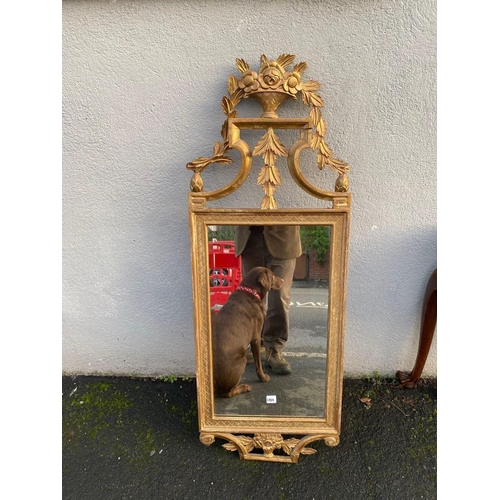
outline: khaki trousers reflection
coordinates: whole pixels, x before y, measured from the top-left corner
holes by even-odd
[[[290,259],[279,259],[271,255],[265,243],[264,237],[262,232],[255,232],[253,231],[241,255],[242,261],[242,271],[244,277],[253,267],[263,266],[269,268],[277,276],[284,280],[284,284],[280,290],[272,290],[267,293],[267,312],[263,330],[263,344],[266,349],[271,348],[280,353],[288,339],[289,327],[289,308],[291,289],[296,262],[296,258]]]

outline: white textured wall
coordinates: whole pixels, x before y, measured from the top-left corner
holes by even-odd
[[[195,373],[187,200],[190,173],[185,168],[186,162],[210,153],[224,119],[220,106],[228,75],[235,72],[234,59],[243,58],[255,69],[263,52],[271,59],[286,51],[309,63],[305,78],[319,80],[326,105],[323,114],[329,127],[327,141],[338,156],[351,164],[351,188],[353,196],[345,357],[346,376],[366,375],[375,371],[392,377],[397,369],[412,369],[418,344],[422,298],[428,278],[436,265],[436,79],[435,2],[430,0],[247,1],[68,1],[63,2],[63,367],[65,373],[123,374],[148,376]],[[208,188],[221,187],[227,180],[219,166],[206,175]],[[423,375],[437,375],[435,341]],[[293,102],[290,113],[306,115],[308,110]],[[281,193],[285,201],[293,189],[283,185]]]

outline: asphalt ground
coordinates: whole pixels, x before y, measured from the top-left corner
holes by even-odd
[[[66,500],[163,499],[266,499],[270,500],[295,499],[305,500],[342,499],[408,500],[437,498],[437,379],[422,380],[415,390],[399,388],[395,380],[386,380],[378,377],[344,381],[340,445],[329,448],[321,439],[310,444],[318,453],[300,457],[298,464],[288,464],[240,460],[237,452],[228,451],[221,446],[227,441],[217,439],[211,446],[205,446],[199,441],[195,380],[167,380],[79,376],[62,378],[62,498]]]

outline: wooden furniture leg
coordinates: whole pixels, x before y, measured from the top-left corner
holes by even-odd
[[[420,338],[417,356],[413,369],[411,373],[399,371],[395,374],[400,383],[400,387],[410,388],[414,388],[417,384],[420,378],[427,359],[434,335],[437,318],[437,268],[429,279],[424,297],[422,313]]]

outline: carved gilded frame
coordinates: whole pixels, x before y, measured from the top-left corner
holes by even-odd
[[[322,439],[331,447],[339,443],[343,371],[343,352],[345,317],[349,219],[348,207],[332,209],[283,210],[264,211],[260,210],[192,209],[190,215],[193,251],[192,256],[194,312],[195,328],[200,439],[205,444],[211,444],[217,436],[231,441],[240,454],[241,458],[259,460],[263,459],[286,462],[296,462],[304,446],[313,440]],[[328,330],[325,411],[325,418],[307,417],[262,417],[215,415],[211,365],[212,361],[209,286],[208,282],[209,264],[207,245],[208,225],[236,225],[240,224],[270,225],[276,224],[311,225],[327,225],[332,229]],[[307,435],[302,441],[298,441],[289,456],[250,453],[249,446],[256,447],[248,436],[239,437],[235,434],[255,434],[259,439],[263,433],[273,435],[277,445],[283,434]]]
[[[347,176],[349,165],[335,158],[324,140],[326,127],[319,108],[323,106],[322,98],[313,91],[320,87],[316,81],[301,83],[300,77],[306,66],[305,62],[296,65],[290,73],[284,69],[295,57],[284,53],[275,61],[269,61],[262,55],[259,74],[252,72],[244,61],[237,59],[237,66],[243,76],[238,80],[232,75],[228,82],[229,99],[224,96],[222,106],[227,118],[220,133],[224,140],[216,143],[212,158],[201,157],[186,165],[193,173],[188,201],[190,218],[197,389],[200,441],[209,446],[217,437],[229,441],[224,447],[231,451],[238,451],[241,459],[262,460],[296,463],[301,454],[310,454],[317,451],[307,445],[322,438],[328,446],[335,446],[339,443],[343,373],[343,357],[351,196]],[[212,375],[211,318],[209,281],[208,226],[229,225],[277,225],[329,225],[331,231],[326,378],[325,412],[323,417],[223,415],[215,414]],[[331,208],[313,209],[279,209],[274,198],[274,191],[280,183],[280,175],[275,166],[276,156],[287,156],[288,170],[295,181],[308,195],[331,202]],[[265,159],[258,180],[265,194],[260,208],[214,209],[207,207],[207,202],[220,199],[236,191],[246,180],[251,170],[253,157],[261,154]],[[307,147],[317,151],[318,168],[322,168],[327,165],[339,174],[333,191],[317,188],[305,178],[299,166],[299,154]],[[201,174],[212,163],[228,164],[233,162],[225,153],[235,148],[241,154],[241,165],[237,174],[229,184],[215,191],[204,192]],[[286,97],[294,97],[298,91],[302,91],[302,98],[305,104],[313,106],[308,118],[279,118],[275,110]],[[256,97],[261,103],[265,111],[260,118],[238,118],[235,108],[241,98]],[[273,131],[281,129],[298,129],[299,137],[287,152]],[[239,132],[245,129],[263,129],[267,132],[252,151]]]

